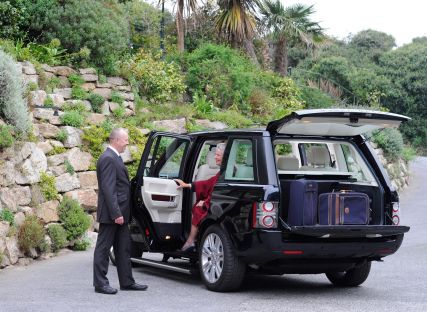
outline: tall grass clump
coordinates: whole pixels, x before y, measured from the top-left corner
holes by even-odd
[[[22,75],[17,65],[11,56],[0,50],[0,117],[4,118],[9,123],[20,133],[24,133],[29,129],[30,123],[27,110],[27,106],[23,96],[24,92],[22,79]]]

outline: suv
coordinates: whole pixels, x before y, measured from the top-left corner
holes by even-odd
[[[142,252],[164,253],[163,261],[146,260],[153,266],[183,268],[168,261],[171,257],[182,259],[200,271],[201,278],[210,291],[229,291],[238,289],[247,270],[268,274],[296,273],[301,274],[324,273],[335,286],[357,286],[364,282],[370,273],[371,261],[378,261],[398,250],[409,227],[399,225],[399,198],[387,174],[363,133],[383,128],[397,127],[410,118],[396,114],[374,111],[347,109],[299,110],[281,119],[269,123],[265,129],[205,131],[188,134],[177,134],[151,131],[136,176],[132,181],[133,220],[130,226],[132,242],[131,255],[133,262],[143,263]],[[176,177],[188,182],[207,179],[216,174],[218,170],[222,170],[213,191],[209,213],[201,222],[195,249],[188,252],[175,251],[183,244],[191,226],[191,210],[196,196],[188,189],[177,189]],[[346,222],[340,219],[344,212],[336,212],[336,222],[320,221],[320,196],[327,194],[345,194],[346,190],[366,197],[366,211],[363,222]],[[222,166],[218,168],[213,158],[215,147],[220,142],[226,143]],[[315,193],[301,192],[294,188],[295,180],[315,185]],[[295,214],[305,215],[309,210],[310,220],[295,221]]]

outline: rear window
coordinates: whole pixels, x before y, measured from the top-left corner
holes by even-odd
[[[280,140],[274,141],[274,149],[278,174],[318,175],[336,175],[349,178],[361,183],[376,184],[375,179],[364,159],[355,147],[347,141],[316,141]]]

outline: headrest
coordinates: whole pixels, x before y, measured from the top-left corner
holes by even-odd
[[[280,170],[298,170],[299,168],[299,161],[295,156],[291,155],[288,155],[284,156],[278,156],[277,159],[277,168]]]
[[[208,165],[210,169],[217,169],[219,168],[216,163],[215,158],[215,148],[213,148],[213,149],[209,151],[206,157],[206,162]]]
[[[309,150],[308,155],[307,153],[308,162],[315,166],[330,166],[330,157],[328,149],[324,146],[312,146]]]

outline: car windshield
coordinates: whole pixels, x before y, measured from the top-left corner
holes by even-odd
[[[304,140],[276,140],[274,143],[274,149],[277,169],[279,174],[323,175],[337,175],[350,178],[358,182],[376,185],[377,183],[366,162],[356,148],[351,143],[344,141],[326,141]]]

